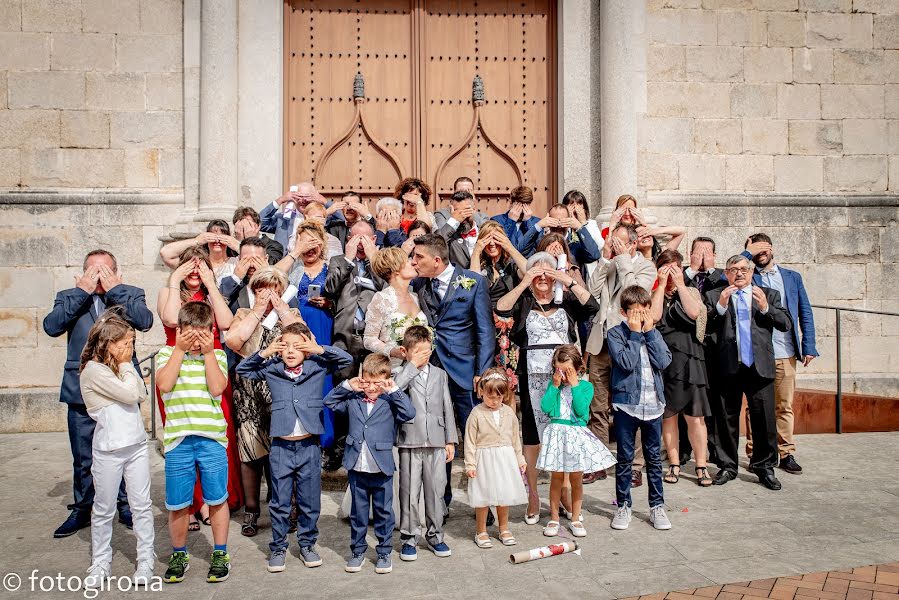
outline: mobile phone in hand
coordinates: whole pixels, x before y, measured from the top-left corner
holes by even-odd
[[[321,286],[318,284],[310,284],[308,288],[308,298],[316,298],[321,296]]]

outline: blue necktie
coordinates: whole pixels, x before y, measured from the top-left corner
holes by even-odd
[[[753,356],[751,332],[751,308],[749,302],[749,295],[745,289],[737,291],[737,305],[736,310],[738,319],[740,360],[746,366],[752,366],[754,362]]]

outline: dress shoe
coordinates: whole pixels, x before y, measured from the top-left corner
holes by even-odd
[[[723,485],[737,478],[737,476],[735,471],[725,469],[721,469],[717,474],[713,482],[713,485]]]
[[[80,530],[90,526],[90,514],[82,514],[78,511],[72,511],[66,521],[56,529],[53,535],[56,538],[63,538],[72,535]]]
[[[585,474],[583,477],[583,484],[588,484],[592,483],[596,481],[604,480],[607,478],[607,474],[605,470],[601,470],[599,471]]]
[[[642,486],[643,481],[642,474],[641,470],[633,470],[632,475],[632,479],[631,484],[632,488],[636,488]]]
[[[118,522],[122,524],[129,530],[133,530],[133,517],[131,511],[127,509],[119,511]]]
[[[796,461],[793,455],[786,455],[785,457],[781,458],[779,463],[779,467],[785,471],[792,474],[802,474],[802,468]]]
[[[759,477],[759,481],[767,488],[771,490],[777,491],[782,489],[782,486],[778,479],[775,477],[773,469],[761,469],[756,471],[755,474]]]

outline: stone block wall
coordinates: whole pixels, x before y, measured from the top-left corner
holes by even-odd
[[[48,188],[155,188],[177,189],[183,187],[182,0],[1,0],[0,5],[0,186],[21,189]]]
[[[899,311],[899,296],[891,282],[898,270],[896,245],[899,221],[899,2],[866,0],[649,0],[647,6],[647,109],[640,122],[638,182],[660,224],[683,224],[689,228],[684,250],[695,235],[710,235],[717,240],[719,263],[741,250],[748,234],[763,230],[773,237],[777,261],[803,272],[812,303]],[[842,320],[844,385],[856,391],[899,395],[899,318],[846,314]],[[833,311],[815,310],[822,358],[800,372],[803,384],[828,389],[835,388],[835,321]]]

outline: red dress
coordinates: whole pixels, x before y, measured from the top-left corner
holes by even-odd
[[[222,411],[227,424],[228,488],[228,506],[233,513],[245,504],[240,473],[240,460],[238,452],[236,428],[232,398],[231,384],[229,379],[227,388],[222,395]],[[194,490],[194,502],[191,508],[191,513],[199,511],[203,503],[202,490],[198,476]],[[176,329],[164,326],[167,345],[174,346],[176,341]],[[156,394],[159,412],[164,426],[166,417],[164,406],[160,393],[157,387]],[[223,349],[220,340],[219,330],[216,323],[213,324],[214,349]],[[190,301],[206,301],[205,297],[198,291]]]

